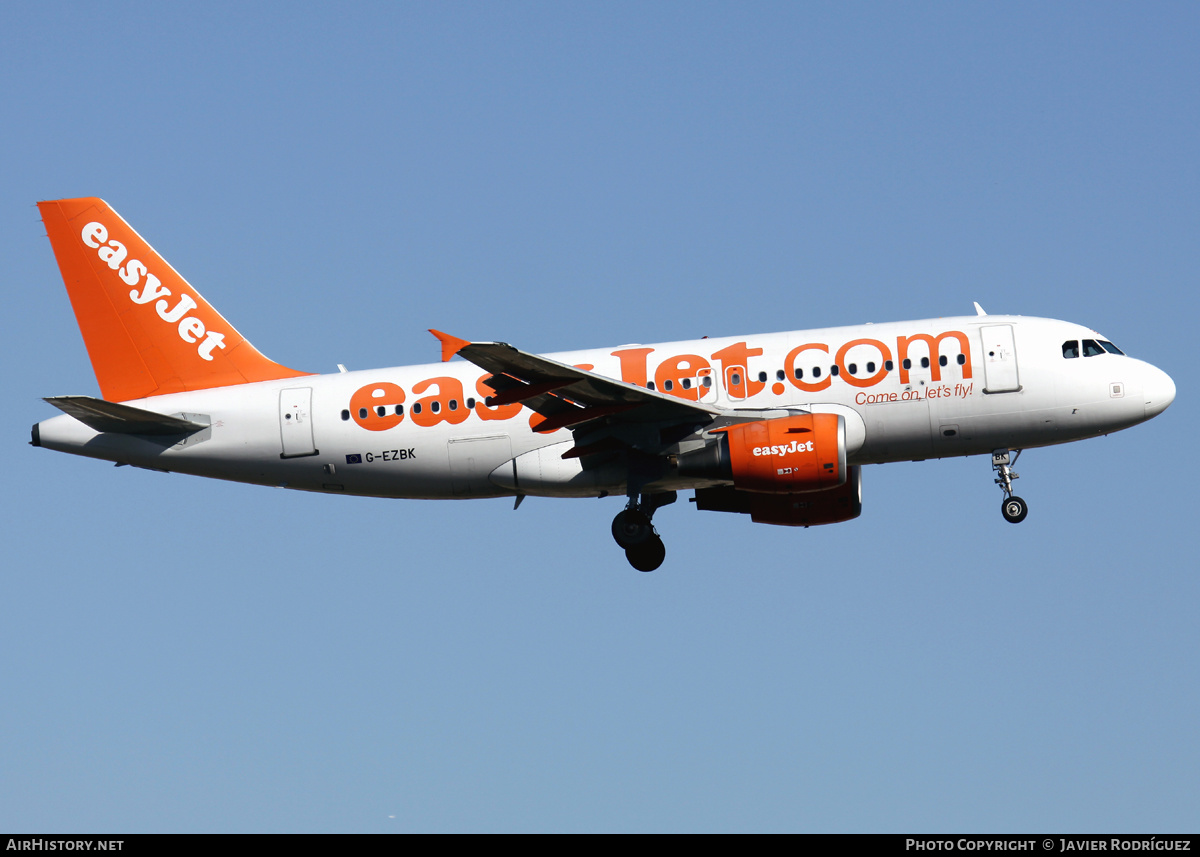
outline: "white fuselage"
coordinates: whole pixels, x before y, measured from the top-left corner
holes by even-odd
[[[844,415],[849,463],[859,464],[958,456],[1063,443],[1127,428],[1158,414],[1174,399],[1174,385],[1164,372],[1140,360],[1110,352],[1067,359],[1063,343],[1103,339],[1095,332],[1073,323],[1016,316],[962,317],[597,349],[549,355],[554,360],[725,410],[793,408]],[[574,445],[569,429],[540,434],[530,428],[531,410],[515,405],[490,408],[484,400],[491,391],[479,382],[489,374],[467,361],[283,379],[139,399],[126,404],[210,426],[181,442],[93,430],[69,415],[58,416],[35,426],[38,443],[47,448],[143,467],[302,490],[402,498],[460,498],[510,495],[591,496],[625,492],[624,477],[619,471],[583,470],[579,458],[561,458]],[[658,484],[663,490],[702,487],[710,482],[667,477]]]

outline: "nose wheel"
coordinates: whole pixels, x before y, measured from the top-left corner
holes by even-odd
[[[612,536],[619,546],[624,549],[627,559],[632,567],[643,572],[653,571],[660,567],[666,556],[665,546],[652,524],[651,519],[656,509],[674,502],[677,496],[675,492],[665,492],[658,494],[632,496],[626,508],[615,517],[612,523]]]
[[[1024,520],[1028,512],[1028,507],[1026,503],[1022,498],[1015,496],[1011,496],[1004,500],[1002,506],[1002,513],[1004,518],[1011,523],[1019,523]]]
[[[997,475],[996,482],[1006,494],[1001,509],[1003,517],[1010,523],[1020,523],[1025,519],[1028,513],[1028,505],[1023,499],[1013,494],[1012,482],[1020,476],[1011,467],[1019,457],[1021,450],[1017,450],[1010,458],[1010,450],[1005,449],[992,451],[992,466]]]

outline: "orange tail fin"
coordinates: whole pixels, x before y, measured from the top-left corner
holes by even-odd
[[[307,375],[268,360],[242,336],[105,202],[94,197],[43,202],[38,204],[104,399],[117,402],[157,395]]]

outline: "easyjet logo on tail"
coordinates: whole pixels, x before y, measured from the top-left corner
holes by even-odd
[[[157,316],[165,323],[177,326],[178,335],[185,343],[197,345],[197,352],[202,359],[212,362],[214,349],[225,349],[225,333],[207,329],[202,320],[188,313],[199,307],[192,295],[181,293],[173,307],[167,298],[172,296],[171,290],[163,285],[158,277],[148,271],[147,266],[138,259],[127,260],[128,250],[120,241],[108,237],[108,228],[102,223],[93,221],[84,226],[81,235],[84,244],[97,251],[98,257],[128,285],[134,287],[129,293],[130,300],[137,305],[146,305],[153,301]],[[142,284],[141,290],[135,287]]]

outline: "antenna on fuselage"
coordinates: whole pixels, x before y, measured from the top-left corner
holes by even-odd
[[[981,306],[978,302],[973,302],[976,313],[979,316],[986,316],[987,314],[985,310]]]

